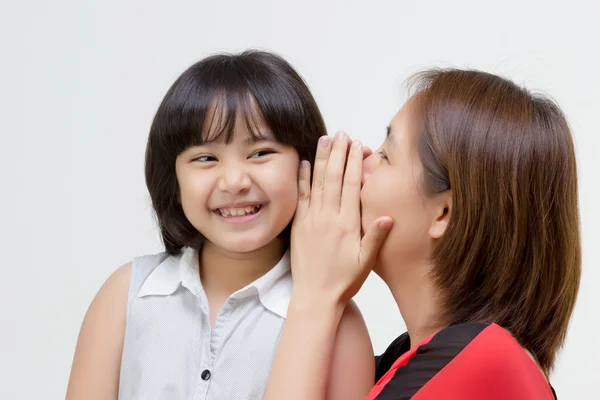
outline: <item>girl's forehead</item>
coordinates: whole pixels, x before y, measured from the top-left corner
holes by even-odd
[[[225,135],[221,135],[215,142],[221,144],[233,144],[252,145],[259,142],[266,141],[278,141],[275,137],[271,132],[267,130],[255,131],[254,132],[247,129],[244,123],[235,126],[232,134],[229,141],[225,142]]]
[[[230,106],[227,102],[214,102],[207,110],[202,130],[202,142],[218,142],[229,143],[235,140],[242,140],[255,141],[269,139],[274,139],[274,135],[255,104],[254,105],[238,103],[235,108]]]

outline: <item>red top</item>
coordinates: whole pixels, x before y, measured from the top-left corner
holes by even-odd
[[[378,381],[365,400],[399,400],[403,399],[422,400],[467,400],[472,399],[501,400],[556,400],[554,392],[537,365],[509,333],[496,324],[468,323],[449,327],[428,338],[410,351],[410,338],[406,333],[394,341],[382,356],[376,357],[376,373]]]

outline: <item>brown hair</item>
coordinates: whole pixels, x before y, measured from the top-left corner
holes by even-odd
[[[409,83],[416,88],[417,117],[420,123],[419,154],[424,166],[424,186],[429,195],[452,189],[452,210],[449,224],[433,255],[433,278],[443,294],[445,310],[443,322],[451,325],[468,322],[494,322],[506,329],[535,357],[547,375],[552,369],[557,351],[563,344],[577,295],[581,271],[581,257],[576,162],[573,141],[567,121],[557,104],[548,98],[534,94],[501,77],[477,71],[457,70],[430,70],[414,76]]]
[[[176,175],[175,164],[177,156],[191,146],[219,140],[229,143],[232,139],[237,111],[242,113],[250,133],[254,136],[262,135],[256,129],[256,118],[261,118],[271,130],[278,142],[295,147],[301,160],[307,160],[313,164],[319,137],[326,134],[326,127],[317,105],[307,85],[290,64],[281,57],[271,52],[249,50],[238,54],[216,54],[199,61],[187,69],[171,86],[158,108],[151,127],[146,148],[145,172],[146,182],[166,250],[169,254],[177,254],[184,245],[199,249],[205,239],[187,219],[179,201],[179,188]],[[219,114],[224,116],[210,137],[203,135],[202,130],[209,111],[216,101]],[[279,236],[285,239],[289,237],[291,222]]]

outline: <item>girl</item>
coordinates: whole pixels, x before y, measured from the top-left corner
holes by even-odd
[[[556,399],[548,378],[565,337],[578,292],[581,264],[576,165],[572,135],[562,111],[553,101],[532,93],[503,78],[478,71],[434,70],[415,76],[417,91],[393,118],[378,152],[362,162],[359,143],[354,144],[345,167],[347,141],[341,134],[334,144],[325,136],[316,156],[312,193],[309,184],[310,171],[305,165],[300,174],[300,201],[294,223],[292,247],[294,290],[266,399],[323,400],[329,362],[337,326],[344,304],[359,288],[371,268],[385,281],[392,293],[409,331],[399,336],[377,360],[376,383],[367,399],[546,400]],[[315,385],[307,388],[297,376],[309,377]],[[377,242],[386,237],[379,253]],[[312,252],[296,251],[311,246]],[[361,227],[366,232],[361,242]]]
[[[313,161],[318,139],[326,134],[324,122],[312,96],[302,79],[286,61],[271,53],[251,51],[236,55],[216,55],[198,62],[182,74],[168,91],[157,112],[149,134],[146,156],[146,181],[166,249],[164,253],[136,258],[116,271],[99,291],[84,320],[77,346],[67,395],[67,399],[262,399],[287,310],[292,287],[288,252],[289,226],[296,210],[298,166],[301,160]],[[361,398],[367,393],[374,376],[372,348],[362,317],[353,305],[347,309],[337,336],[334,365],[327,398],[351,399]]]

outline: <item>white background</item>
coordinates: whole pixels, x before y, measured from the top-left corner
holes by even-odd
[[[600,37],[598,0],[544,1],[333,1],[135,1],[131,0],[3,2],[0,11],[1,206],[0,345],[0,399],[63,399],[80,322],[96,291],[113,270],[135,256],[162,250],[152,218],[143,175],[144,146],[154,111],[173,80],[191,64],[212,52],[262,48],[283,54],[306,78],[322,110],[330,133],[343,129],[374,148],[383,140],[385,127],[404,99],[401,83],[411,73],[428,66],[472,67],[502,74],[554,96],[566,112],[574,133],[578,152],[583,243],[583,274],[580,294],[565,347],[551,380],[561,399],[597,399],[600,353],[598,346],[600,290],[598,208],[600,161],[600,80],[598,72]],[[405,328],[385,286],[373,275],[357,297],[378,353]]]

